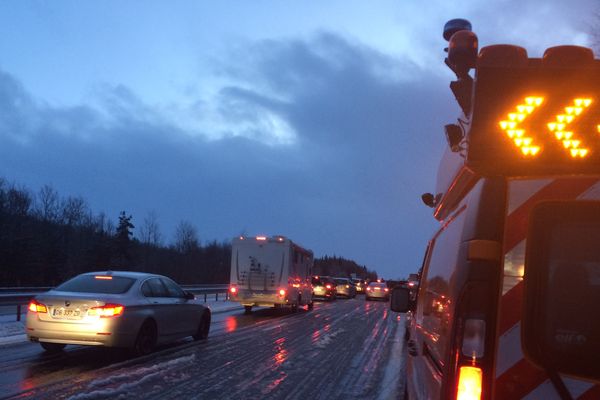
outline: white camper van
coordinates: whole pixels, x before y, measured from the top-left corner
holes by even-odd
[[[250,237],[243,236],[232,239],[232,251],[230,285],[230,300],[239,302],[244,306],[247,313],[251,312],[253,306],[279,307],[290,306],[294,312],[300,306],[308,305],[309,310],[313,308],[313,293],[311,283],[311,277],[313,262],[313,252],[303,248],[282,236],[267,237],[263,236]]]

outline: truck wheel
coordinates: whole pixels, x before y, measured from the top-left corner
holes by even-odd
[[[244,306],[245,314],[251,314],[252,310],[252,306]]]

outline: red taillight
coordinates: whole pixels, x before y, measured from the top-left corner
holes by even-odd
[[[369,287],[366,288],[367,291],[371,291],[371,288]]]
[[[384,291],[387,292],[390,290],[388,288],[384,288]]]
[[[124,306],[117,304],[106,304],[103,306],[97,307],[93,307],[88,310],[88,315],[92,316],[107,317],[114,317],[122,315],[124,311]]]
[[[282,297],[284,297],[286,294],[286,290],[284,289],[280,289],[279,291],[279,295]]]
[[[95,276],[94,278],[98,280],[111,280],[114,278],[111,276]]]
[[[331,289],[332,288],[330,284],[328,284],[324,287],[326,287],[326,289]]]
[[[29,303],[28,310],[35,313],[37,312],[42,313],[47,313],[47,308],[44,304],[40,303],[35,300],[33,300]]]
[[[237,294],[237,290],[238,291],[237,287],[230,287],[230,292],[233,294]]]
[[[456,399],[459,400],[478,400],[481,398],[482,386],[482,371],[479,367],[465,366],[461,366],[459,372],[459,378]]]

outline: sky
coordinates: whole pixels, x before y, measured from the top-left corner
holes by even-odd
[[[597,0],[495,1],[402,0],[390,1],[181,1],[5,1],[0,2],[0,137],[0,177],[35,191],[48,184],[62,195],[83,196],[95,213],[104,212],[116,221],[121,210],[128,213],[139,228],[150,213],[156,215],[165,244],[170,243],[181,220],[193,224],[202,243],[228,240],[240,234],[281,234],[314,251],[316,257],[336,255],[351,259],[387,278],[401,278],[419,269],[426,244],[438,226],[430,209],[422,204],[420,194],[434,191],[438,163],[446,145],[442,126],[454,122],[460,111],[447,85],[455,77],[443,62],[447,43],[442,38],[443,23],[453,18],[468,18],[482,46],[507,42],[525,47],[531,57],[540,57],[546,48],[559,44],[595,45],[593,32],[599,21],[600,4]]]

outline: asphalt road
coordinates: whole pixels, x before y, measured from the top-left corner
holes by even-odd
[[[167,399],[381,399],[400,399],[404,390],[404,315],[390,312],[388,302],[367,302],[360,295],[355,299],[335,301],[331,303],[316,303],[314,311],[300,310],[296,314],[286,310],[260,309],[247,316],[241,311],[214,315],[209,340],[199,343],[186,340],[160,349],[147,357],[132,358],[124,351],[76,346],[70,346],[60,355],[47,355],[34,342],[0,346],[0,398],[69,399],[75,400],[128,398]]]

